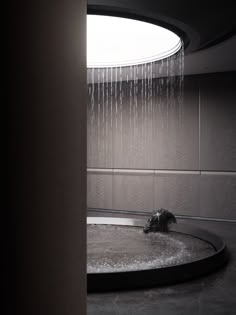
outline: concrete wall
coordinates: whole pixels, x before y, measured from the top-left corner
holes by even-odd
[[[10,254],[5,257],[8,266],[7,285],[10,289],[8,300],[8,314],[41,315],[86,315],[86,309],[86,107],[86,0],[40,1],[10,1],[6,28],[9,33],[8,51],[9,63],[7,63],[9,89],[8,94],[8,119],[9,123],[8,136],[8,174],[9,192],[7,202],[10,226],[7,230],[7,242]]]
[[[147,120],[142,121],[141,105],[143,100],[138,95],[136,111],[130,112],[130,100],[125,92],[122,107],[122,128],[120,128],[120,118],[119,103],[115,112],[115,101],[111,96],[110,100],[113,104],[113,111],[108,108],[106,117],[109,122],[108,127],[104,124],[97,125],[98,115],[98,105],[95,99],[92,109],[89,103],[88,110],[88,175],[87,179],[88,197],[87,202],[88,208],[94,208],[139,211],[150,211],[161,207],[173,210],[174,214],[231,219],[236,219],[236,93],[235,88],[236,72],[194,76],[186,76],[184,82],[184,102],[176,106],[172,106],[164,99],[160,107],[160,100],[157,96],[153,96],[153,109],[145,116]],[[130,124],[131,114],[136,116],[131,122],[134,126]],[[127,89],[124,82],[122,88]],[[95,120],[92,125],[91,119]]]

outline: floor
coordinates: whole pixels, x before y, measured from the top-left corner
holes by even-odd
[[[98,293],[88,294],[87,303],[87,315],[114,315],[118,314],[137,315],[152,315],[156,314],[167,315],[220,315],[232,315],[236,314],[236,223],[214,222],[210,221],[182,220],[180,222],[188,223],[208,230],[219,235],[225,241],[230,252],[230,259],[227,265],[222,269],[210,275],[191,281],[175,285],[149,289],[123,292]]]

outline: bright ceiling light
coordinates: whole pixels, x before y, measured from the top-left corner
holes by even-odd
[[[181,39],[174,33],[166,29],[153,24],[135,20],[117,17],[97,15],[87,15],[87,67],[106,67],[127,66],[145,63],[163,59],[172,55],[178,51],[181,47]]]

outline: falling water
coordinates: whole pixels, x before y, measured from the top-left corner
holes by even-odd
[[[184,59],[184,48],[182,42],[182,48],[174,55],[159,61],[138,65],[134,65],[127,67],[91,68],[87,68],[88,96],[87,119],[87,164],[89,168],[114,169],[154,169],[154,163],[158,158],[159,154],[161,153],[156,144],[158,143],[160,148],[165,144],[161,145],[160,132],[167,132],[175,122],[178,116],[176,129],[181,125],[184,115],[183,104],[183,81]]]

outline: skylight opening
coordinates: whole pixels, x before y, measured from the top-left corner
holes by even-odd
[[[176,53],[181,47],[181,39],[176,34],[169,30],[153,24],[131,19],[110,16],[94,15],[87,15],[87,68],[119,67],[137,65],[157,61],[168,57]]]

